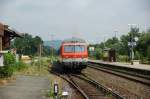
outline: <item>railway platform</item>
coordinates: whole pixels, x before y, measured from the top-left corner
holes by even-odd
[[[135,69],[147,71],[150,71],[150,65],[142,64],[137,64],[131,65],[131,63],[127,63],[123,62],[125,63],[121,62],[105,62],[101,60],[89,60],[89,62],[94,63],[103,64],[101,65],[115,66],[127,68]]]

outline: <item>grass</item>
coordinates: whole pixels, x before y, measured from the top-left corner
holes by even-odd
[[[47,97],[51,98],[55,97],[54,96],[53,92],[54,93],[53,91],[53,86],[52,88],[53,85],[51,80],[50,85],[50,87],[46,95]]]
[[[33,62],[33,60],[31,64],[27,64],[27,68],[21,71],[17,72],[16,73],[16,74],[25,75],[31,75],[35,76],[44,75],[48,75],[49,74],[48,69],[49,62],[46,60],[41,60],[41,67],[39,61]]]

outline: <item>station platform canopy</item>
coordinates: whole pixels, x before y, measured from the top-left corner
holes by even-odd
[[[22,34],[15,30],[10,28],[8,25],[3,25],[5,24],[0,23],[0,51],[5,49],[9,49],[10,48],[10,44],[11,40],[15,38],[16,37],[23,37],[21,36]]]
[[[4,33],[9,34],[10,37],[22,37],[22,34],[18,32],[18,31],[14,29],[10,29],[8,25],[4,25]]]

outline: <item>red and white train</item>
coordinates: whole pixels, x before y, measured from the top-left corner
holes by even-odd
[[[87,44],[85,40],[77,38],[70,38],[72,39],[67,39],[62,42],[60,50],[61,62],[64,65],[62,65],[64,69],[73,70],[79,70],[79,71],[85,68],[86,68],[87,63],[88,59],[88,55]]]

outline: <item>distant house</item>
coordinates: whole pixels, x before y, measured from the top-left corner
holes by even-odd
[[[104,61],[115,62],[116,62],[116,50],[111,48],[105,48],[104,50],[103,48],[103,52],[104,56],[103,54],[104,58]]]
[[[18,32],[12,29],[10,29],[8,25],[3,25],[5,24],[0,23],[0,51],[7,49],[11,48],[10,47],[10,41],[15,37],[21,37],[21,34]]]

